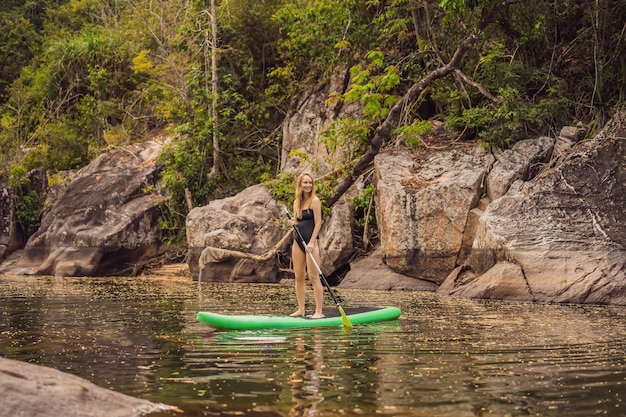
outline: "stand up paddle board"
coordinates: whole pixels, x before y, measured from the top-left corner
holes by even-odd
[[[198,321],[218,329],[229,330],[245,330],[312,327],[341,326],[343,322],[339,311],[335,309],[333,310],[324,311],[325,317],[317,319],[298,317],[291,317],[287,315],[227,315],[209,312],[198,312],[197,317]],[[401,315],[401,310],[396,307],[389,306],[385,307],[346,308],[345,313],[352,324],[357,324],[378,322],[396,319]]]

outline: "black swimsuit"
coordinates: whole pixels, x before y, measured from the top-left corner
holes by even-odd
[[[301,218],[298,219],[298,227],[302,236],[307,244],[308,244],[311,238],[315,225],[314,213],[312,209],[306,209],[302,211]]]

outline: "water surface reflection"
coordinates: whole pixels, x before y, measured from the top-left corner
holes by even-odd
[[[15,277],[0,277],[0,355],[49,366],[84,377],[97,384],[135,396],[176,405],[188,416],[240,415],[247,416],[487,416],[560,416],[623,415],[626,377],[626,315],[621,307],[545,305],[457,300],[426,293],[339,290],[348,307],[364,305],[396,305],[404,311],[399,321],[356,326],[350,331],[334,328],[239,332],[216,332],[194,320],[199,309],[234,313],[290,313],[295,302],[292,288],[268,285],[235,285],[199,284],[180,279],[67,279]]]

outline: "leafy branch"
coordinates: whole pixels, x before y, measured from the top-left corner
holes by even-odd
[[[380,150],[387,142],[398,125],[402,115],[403,109],[415,102],[420,96],[434,81],[452,74],[455,70],[459,69],[465,53],[476,44],[481,33],[491,24],[495,21],[499,13],[514,4],[521,2],[523,0],[501,0],[494,3],[491,9],[480,18],[475,27],[468,36],[459,42],[455,51],[448,63],[432,71],[419,81],[411,86],[401,99],[392,106],[386,118],[373,132],[369,141],[369,148],[340,185],[335,193],[326,203],[331,206],[338,201],[360,175],[364,173]]]

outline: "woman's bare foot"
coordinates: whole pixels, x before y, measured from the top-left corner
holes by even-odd
[[[297,311],[291,314],[290,313],[290,317],[302,317],[304,316],[304,312]]]
[[[310,319],[316,319],[323,318],[326,316],[322,313],[316,313],[308,317],[312,318]]]

